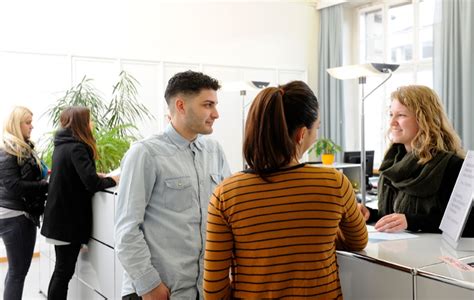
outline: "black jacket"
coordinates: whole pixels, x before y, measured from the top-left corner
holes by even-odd
[[[8,153],[3,149],[0,149],[0,206],[14,210],[25,211],[34,214],[38,216],[42,213],[42,209],[35,211],[31,211],[31,205],[37,201],[39,201],[42,207],[46,198],[46,194],[48,189],[48,185],[47,181],[41,179],[41,170],[33,156],[27,157],[21,167],[18,163],[17,157]]]
[[[95,163],[93,157],[92,149],[86,144],[73,137],[70,129],[61,129],[56,134],[54,141],[54,147],[50,179],[50,183],[41,234],[46,237],[73,243],[87,243],[91,234],[92,226],[92,198],[95,192],[111,187],[115,186],[115,182],[111,177],[102,178],[97,175]]]

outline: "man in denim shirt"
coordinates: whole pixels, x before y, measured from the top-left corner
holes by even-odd
[[[156,135],[134,144],[126,154],[121,165],[121,180],[118,193],[115,230],[116,248],[118,257],[124,269],[122,292],[123,299],[166,299],[202,299],[202,278],[208,203],[210,196],[217,184],[231,174],[222,149],[218,143],[203,136],[212,133],[213,122],[219,117],[216,107],[218,101],[216,92],[220,87],[215,79],[198,72],[186,71],[175,75],[169,80],[165,95],[170,112],[170,121],[163,134]]]

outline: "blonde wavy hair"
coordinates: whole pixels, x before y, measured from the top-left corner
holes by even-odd
[[[3,130],[2,147],[6,152],[17,157],[19,165],[21,165],[25,159],[29,157],[33,153],[38,164],[39,164],[38,158],[35,154],[31,145],[33,145],[31,141],[25,140],[22,133],[21,127],[21,123],[26,121],[29,116],[33,116],[33,114],[28,108],[21,106],[16,106],[9,115],[5,122]]]
[[[419,129],[411,144],[414,155],[419,158],[418,163],[422,165],[428,162],[440,151],[453,152],[462,158],[466,155],[462,147],[460,138],[449,121],[438,96],[435,91],[428,87],[420,85],[409,85],[400,87],[391,94],[391,100],[397,100],[415,114]]]

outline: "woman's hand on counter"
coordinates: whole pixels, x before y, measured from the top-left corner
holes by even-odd
[[[399,232],[404,230],[408,228],[406,216],[403,214],[394,213],[392,214],[386,215],[379,220],[375,225],[375,228],[377,231],[390,233],[395,232]]]
[[[114,175],[116,176],[110,176],[115,182],[118,186],[120,180],[120,176],[118,175]]]
[[[104,173],[99,173],[98,171],[97,175],[101,178],[109,177],[113,179],[117,185],[119,184],[120,176],[118,175],[111,176]]]

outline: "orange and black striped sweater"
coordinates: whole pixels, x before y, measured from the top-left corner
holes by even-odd
[[[238,173],[225,180],[216,188],[209,204],[203,285],[206,299],[227,299],[231,298],[254,299],[284,298],[289,299],[337,299],[342,297],[336,260],[336,243],[348,250],[362,250],[368,242],[368,235],[364,219],[358,209],[353,190],[349,180],[340,172],[334,169],[317,167],[303,164],[269,174],[270,184],[253,173]]]

